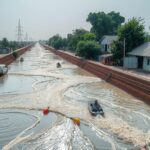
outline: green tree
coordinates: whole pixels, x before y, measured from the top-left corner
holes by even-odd
[[[111,52],[113,55],[113,59],[116,63],[116,64],[120,65],[123,60],[122,57],[123,59],[123,45],[121,40],[121,42],[119,41],[114,41],[113,45],[112,46]]]
[[[63,44],[64,42],[61,36],[57,34],[58,35],[55,35],[49,39],[49,43],[48,41],[49,45],[50,45],[56,49],[59,49],[63,47]]]
[[[10,40],[9,45],[13,50],[15,50],[19,48],[19,43],[15,41],[11,41]]]
[[[110,16],[112,20],[112,32],[113,34],[117,34],[117,30],[120,25],[125,21],[125,18],[122,16],[120,16],[120,13],[112,11],[113,12],[108,13],[109,17]]]
[[[100,53],[100,46],[97,42],[93,41],[79,41],[77,45],[76,54],[87,59],[97,59]]]
[[[53,37],[49,38],[49,40],[47,42],[48,45],[50,45],[56,49],[61,49],[59,48],[64,49],[66,49],[67,45],[67,38],[63,38],[58,34],[54,35]]]
[[[145,33],[145,42],[150,42],[150,34],[149,33]]]
[[[144,30],[143,19],[139,18],[140,19],[134,18],[131,19],[126,23],[118,28],[118,41],[114,42],[114,45],[112,51],[114,59],[117,61],[121,60],[123,57],[123,41],[125,37],[126,40],[126,45],[125,43],[126,49],[126,53],[131,51],[131,50],[144,43],[145,39],[145,34]]]
[[[83,35],[83,40],[88,41],[92,41],[96,40],[96,35],[93,33],[88,32],[84,34]]]
[[[66,49],[67,45],[67,38],[62,38],[62,48],[65,49]]]
[[[103,12],[94,13],[90,13],[88,16],[87,21],[91,23],[92,26],[91,31],[92,32],[96,34],[97,40],[99,40],[103,37],[101,36],[107,35],[111,35],[116,34],[118,26],[119,26],[124,22],[125,18],[122,16],[120,16],[120,13],[117,13],[113,11],[107,14]]]
[[[9,43],[7,39],[8,38],[3,38],[1,42],[1,47],[5,47],[3,48],[9,47]]]
[[[87,31],[83,29],[76,29],[72,34],[68,34],[67,36],[68,48],[73,51],[75,51],[78,43],[80,40],[84,40],[84,39],[83,35],[88,32],[89,31]]]
[[[16,60],[18,56],[18,55],[16,51],[14,49],[12,55],[13,55]]]

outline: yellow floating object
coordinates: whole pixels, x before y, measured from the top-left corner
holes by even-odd
[[[80,118],[72,118],[74,124],[79,126],[80,124]]]

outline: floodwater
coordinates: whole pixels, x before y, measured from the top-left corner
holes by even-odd
[[[43,150],[53,149],[68,150],[72,149],[76,150],[80,149],[85,150],[132,150],[137,150],[141,147],[150,142],[150,106],[142,102],[123,91],[111,85],[89,73],[65,61],[46,50],[37,43],[32,49],[23,55],[24,61],[20,63],[19,59],[10,65],[8,74],[0,78],[0,149],[7,150],[7,149],[16,150],[22,149],[26,150],[30,149]],[[97,99],[101,105],[105,113],[105,118],[100,116],[94,117],[91,116],[88,110],[88,102]],[[73,124],[71,117],[79,117],[81,120],[81,124],[79,127]],[[49,107],[52,112],[45,116],[42,113],[42,108]],[[57,68],[56,65],[58,61],[62,64],[62,68]]]

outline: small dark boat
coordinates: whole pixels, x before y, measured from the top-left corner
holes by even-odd
[[[104,113],[102,108],[100,104],[99,104],[97,100],[93,101],[95,102],[89,102],[88,107],[89,110],[92,116],[95,116],[100,115],[104,117]]]
[[[23,62],[24,60],[24,58],[22,56],[20,59],[20,62]]]
[[[61,65],[58,61],[57,66],[57,68],[61,68]]]

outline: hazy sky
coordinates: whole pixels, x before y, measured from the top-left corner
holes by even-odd
[[[94,12],[103,11],[107,13],[111,11],[115,11],[120,12],[120,14],[127,18],[125,19],[127,20],[133,16],[137,17],[141,17],[145,19],[146,31],[150,32],[149,28],[150,24],[150,0],[0,0],[0,39],[6,37],[10,40],[16,40],[16,34],[17,26],[19,18],[21,19],[21,24],[23,27],[23,31],[24,35],[27,31],[29,37],[31,37],[35,40],[43,39],[47,39],[58,32],[61,36],[65,36],[73,30],[77,28],[81,28],[90,29],[90,23],[86,22],[87,17],[90,12]]]

